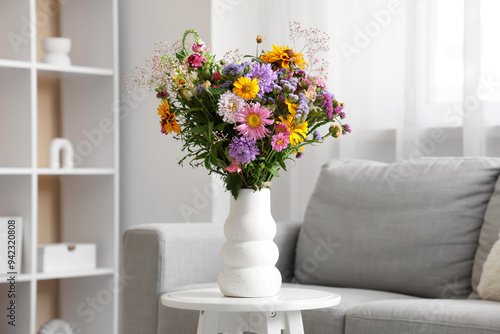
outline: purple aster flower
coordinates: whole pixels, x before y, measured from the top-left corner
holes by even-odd
[[[309,112],[309,107],[308,102],[306,96],[302,93],[300,93],[299,96],[299,101],[296,112],[300,116],[306,116]]]
[[[220,85],[221,88],[229,88],[232,84],[233,86],[233,81],[227,80],[229,81],[227,81]]]
[[[263,64],[255,62],[252,66],[250,73],[245,76],[250,79],[255,79],[258,81],[259,89],[259,95],[260,93],[264,94],[273,91],[273,84],[277,77],[276,73],[273,72],[271,68],[271,64]]]
[[[314,133],[314,139],[318,141],[321,141],[322,139],[322,138],[318,130],[315,130]]]
[[[232,141],[229,145],[229,149],[228,154],[230,158],[234,158],[237,162],[244,163],[248,163],[256,159],[256,155],[260,153],[256,145],[255,141],[247,137],[243,137],[239,138],[237,137],[233,137]]]
[[[245,69],[245,66],[243,65],[238,64],[234,63],[231,63],[224,67],[223,72],[226,75],[233,76],[235,77],[240,76],[241,72]]]
[[[340,118],[343,119],[345,118],[345,113],[343,112],[340,113]]]

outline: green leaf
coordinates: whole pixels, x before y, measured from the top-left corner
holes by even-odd
[[[206,131],[206,127],[204,126],[201,126],[193,128],[190,130],[192,133],[204,133]]]
[[[192,159],[193,160],[198,160],[205,159],[205,157],[206,157],[208,153],[206,152],[204,153],[203,153],[199,155]]]
[[[225,128],[228,124],[229,123],[224,122],[222,123],[221,123],[214,127],[214,130],[221,130]]]
[[[177,59],[182,62],[187,55],[187,53],[183,50],[180,51],[175,54]]]
[[[267,170],[275,177],[279,177],[279,175],[278,171],[276,167],[273,167]]]
[[[211,170],[210,161],[210,155],[208,155],[205,157],[204,164],[206,169]]]
[[[226,92],[227,90],[228,89],[214,87],[211,87],[207,88],[207,90],[208,92],[214,95],[220,95]]]
[[[240,175],[237,173],[229,173],[227,177],[226,178],[226,187],[231,193],[236,200],[238,199],[240,189],[242,188],[243,182]]]
[[[282,155],[278,156],[277,160],[279,164],[284,171],[287,171],[286,166],[286,165],[283,160],[281,156]]]
[[[215,156],[214,155],[210,155],[211,164],[215,166],[218,166],[218,162]]]

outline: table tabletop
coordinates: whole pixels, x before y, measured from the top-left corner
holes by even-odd
[[[276,296],[271,297],[259,298],[245,298],[227,297],[222,294],[218,288],[206,288],[190,289],[168,293],[162,296],[161,299],[163,305],[175,308],[191,310],[229,312],[254,312],[293,311],[314,309],[334,306],[340,303],[341,297],[337,294],[325,291],[290,287],[282,287]]]

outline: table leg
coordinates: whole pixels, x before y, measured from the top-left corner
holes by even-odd
[[[279,313],[281,312],[268,312],[266,318],[266,332],[262,334],[281,334],[281,318],[282,314]]]
[[[284,334],[304,334],[303,324],[301,315],[301,311],[289,311],[285,313],[284,326],[283,330]]]
[[[204,311],[200,311],[200,314],[198,323],[197,334],[217,334],[218,332],[219,326],[220,312],[210,311],[211,312]]]

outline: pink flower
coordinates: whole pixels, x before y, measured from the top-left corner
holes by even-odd
[[[314,79],[314,83],[318,85],[323,88],[326,88],[326,86],[323,80],[319,77],[315,77]]]
[[[311,84],[308,88],[307,92],[305,94],[306,98],[312,101],[314,101],[316,99],[317,95],[316,90],[316,86],[312,85]]]
[[[285,136],[289,136],[290,134],[290,132],[285,124],[281,123],[279,123],[275,125],[275,130],[277,134],[283,133]]]
[[[238,162],[233,157],[232,162],[228,167],[227,166],[224,170],[228,171],[230,173],[238,173],[242,172],[242,170],[239,166]]]
[[[272,147],[275,151],[280,152],[288,146],[289,142],[289,136],[282,132],[280,133],[274,134],[272,138],[271,145]]]
[[[202,51],[203,47],[203,45],[201,44],[193,44],[192,49],[193,51],[198,53],[198,52]]]
[[[200,67],[201,65],[207,61],[205,57],[197,53],[195,53],[188,57],[187,61],[187,65],[194,68]]]
[[[271,131],[264,126],[273,124],[273,120],[269,119],[271,117],[271,113],[269,109],[265,108],[261,108],[259,103],[254,104],[250,104],[239,110],[236,116],[236,121],[243,124],[237,126],[236,129],[244,136],[254,140],[263,138]]]

